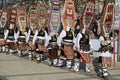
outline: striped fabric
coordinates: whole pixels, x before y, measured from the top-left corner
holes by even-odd
[[[90,63],[91,59],[90,61],[90,54],[84,53],[82,53],[83,57],[80,58],[80,62],[84,62],[83,61],[87,63]]]
[[[73,59],[72,58],[74,57],[73,48],[74,47],[70,46],[64,45],[64,48],[65,52],[64,52],[67,58]]]
[[[102,57],[102,66],[105,66],[110,67],[111,66],[112,58],[110,57]]]

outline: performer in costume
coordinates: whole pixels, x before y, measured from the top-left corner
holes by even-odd
[[[57,43],[57,34],[53,34],[53,36],[52,34],[49,41],[48,50],[48,56],[50,60],[50,65],[53,66],[51,65],[56,66],[57,66],[57,62],[58,54],[58,48],[59,50]]]
[[[83,29],[81,34],[80,32],[77,37],[76,43],[76,47],[78,52],[80,56],[79,59],[80,57],[79,61],[81,62],[85,62],[85,70],[88,74],[90,71],[90,53],[94,51],[93,50],[91,44],[89,40],[89,36],[87,32],[86,33],[85,29]],[[77,71],[79,71],[79,67],[77,66],[79,66],[79,62],[77,61],[76,61],[74,66],[74,70]]]
[[[19,32],[18,33],[19,37],[18,38],[18,54],[19,56],[23,56],[24,53],[27,49],[26,39],[27,37],[27,29],[26,31],[27,28],[25,27],[29,26],[27,24],[27,16],[26,7],[24,2],[21,3],[22,5],[18,7],[17,12],[17,23]]]
[[[36,30],[37,24],[36,26],[37,22],[36,24],[37,20],[36,21],[37,16],[36,18],[37,10],[37,4],[34,2],[33,1],[29,7],[29,12],[28,16],[29,20],[28,19],[29,23],[28,22],[29,26],[28,29],[27,34],[28,32],[26,43],[28,43],[29,51],[29,56],[28,54],[29,60],[33,60],[33,58],[35,55],[34,51],[35,53],[35,45],[32,44],[34,35]]]
[[[100,73],[100,77],[102,74],[102,77],[107,78],[109,76],[108,69],[107,68],[111,66],[111,59],[113,51],[113,48],[111,46],[111,39],[109,34],[111,33],[113,29],[114,15],[114,0],[113,1],[109,0],[106,0],[104,5],[100,22],[101,23],[100,26],[101,31],[102,29],[101,33],[102,33],[99,39],[101,44],[101,46],[99,54],[99,61],[101,68],[100,70],[99,70],[101,74]]]
[[[5,43],[6,45],[5,41],[4,36],[5,38],[5,29],[6,28],[2,27],[1,20],[0,21],[0,52],[5,52]]]
[[[6,31],[6,27],[8,24],[9,18],[8,13],[9,9],[5,6],[3,6],[1,11],[0,12],[0,32],[1,38],[0,43],[1,41],[0,45],[1,49],[0,47],[1,51],[0,49],[1,53],[3,49],[3,52],[5,52],[5,46],[6,42],[5,44],[5,38],[4,40],[5,36],[4,34]]]
[[[67,68],[71,68],[72,67],[71,63],[72,65],[72,61],[74,57],[73,48],[73,46],[74,42],[73,44],[74,34],[72,30],[70,24],[65,31],[64,29],[63,29],[60,34],[58,38],[57,45],[58,43],[59,49],[60,49],[65,53],[60,55],[65,56],[63,57],[67,58]],[[63,60],[61,59],[60,58],[58,65],[58,66],[62,66],[63,64],[62,65]],[[59,65],[59,63],[60,63],[60,64]]]
[[[37,29],[34,36],[33,40],[33,44],[34,46],[36,43],[36,48],[39,48],[36,50],[37,54],[37,63],[41,62],[43,59],[43,55],[46,51],[47,53],[47,48],[49,41],[49,37],[46,31],[42,28],[41,29]]]
[[[42,61],[40,60],[43,60],[43,54],[47,51],[48,41],[49,43],[48,35],[45,29],[47,25],[47,15],[48,17],[47,12],[47,8],[45,3],[41,1],[40,1],[37,8],[37,27],[33,40],[33,44],[36,44],[37,49],[38,48],[36,52],[38,53],[37,56],[37,61],[38,63]]]
[[[99,63],[101,68],[100,69],[99,68],[100,74],[97,75],[101,76],[105,77],[109,75],[107,71],[108,71],[108,67],[112,66],[111,65],[112,59],[113,47],[111,47],[111,39],[109,38],[109,34],[106,34],[103,38],[102,34],[99,39],[100,43],[101,43],[101,47],[99,51]]]
[[[48,31],[50,38],[49,44],[48,47],[48,56],[50,60],[49,63],[50,65],[57,66],[58,51],[57,40],[58,32],[59,34],[61,28],[60,24],[61,26],[60,20],[61,22],[60,18],[61,19],[60,15],[61,17],[60,12],[61,12],[60,9],[60,0],[51,0],[51,10],[49,22]]]
[[[73,49],[73,45],[74,33],[73,33],[76,22],[75,19],[76,21],[76,14],[74,6],[74,0],[66,0],[65,2],[63,11],[61,21],[64,28],[60,34],[58,38],[58,45],[63,52],[65,54],[61,54],[66,58],[67,58],[67,68],[71,68],[72,66],[71,67],[72,61],[72,60],[74,57]],[[63,59],[62,61],[60,58],[59,63],[61,63],[57,65],[62,66]]]
[[[34,50],[35,52],[36,47],[35,49],[35,44],[33,44],[33,38],[35,34],[35,30],[31,30],[31,28],[29,28],[27,33],[29,34],[27,34],[26,43],[28,43],[29,53],[28,57],[29,57],[30,60],[33,60],[33,58],[35,55]]]
[[[8,19],[9,23],[10,24],[6,25],[7,30],[6,31],[6,35],[5,33],[6,37],[5,35],[6,43],[6,45],[8,46],[5,46],[9,48],[7,49],[6,47],[7,53],[11,52],[9,53],[17,52],[16,44],[18,36],[18,26],[17,28],[16,23],[17,11],[15,6],[12,6],[10,10],[10,18],[8,18],[9,20]]]
[[[7,49],[7,54],[15,52],[13,51],[16,50],[15,44],[16,44],[18,36],[18,31],[16,27],[13,28],[11,25],[9,29],[8,27],[5,33],[6,47],[7,47],[6,51]]]
[[[23,52],[27,50],[27,42],[26,44],[27,40],[26,37],[27,39],[27,30],[25,31],[20,31],[19,29],[18,34],[18,45],[17,43],[18,49],[18,54],[19,56],[23,56]],[[27,29],[27,28],[26,27],[26,29]]]

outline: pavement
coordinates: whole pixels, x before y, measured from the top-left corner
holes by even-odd
[[[98,59],[97,56],[98,58],[98,53],[96,52],[95,51],[91,57],[92,62],[91,63],[91,69],[94,74],[90,75],[87,74],[82,70],[81,69],[80,74],[76,74],[73,70],[66,70],[65,68],[53,67],[48,66],[47,61],[45,61],[41,63],[38,64],[34,61],[29,61],[29,60],[25,58],[21,58],[15,55],[11,54],[7,55],[4,53],[0,53],[0,80],[49,80],[47,79],[52,80],[104,80],[100,78],[96,75],[95,67],[96,69]],[[110,80],[120,80],[120,62],[116,62],[116,64],[115,69],[113,65],[109,68],[109,74],[110,72],[112,79]]]

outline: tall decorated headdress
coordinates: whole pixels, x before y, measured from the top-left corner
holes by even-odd
[[[9,23],[10,21],[9,25],[10,23],[9,27],[10,29],[14,29],[16,24],[17,12],[17,10],[15,6],[13,6],[12,8],[11,6],[10,13],[10,18]]]
[[[106,0],[102,14],[101,21],[100,19],[100,24],[102,32],[102,35],[106,37],[107,36],[110,34],[113,29],[114,21],[114,0]]]
[[[37,4],[35,3],[31,3],[29,7],[28,18],[28,22],[30,23],[28,23],[30,28],[33,30],[34,29],[36,29],[37,25],[36,26],[37,19],[37,15],[36,17],[37,11]]]
[[[7,7],[3,7],[2,10],[0,20],[3,28],[4,27],[7,25],[8,25],[9,20],[9,16],[8,15],[9,9]]]
[[[23,4],[21,7],[20,5],[17,9],[17,21],[18,29],[21,31],[26,31],[27,23],[27,17],[26,8]]]
[[[66,0],[64,5],[64,9],[62,15],[62,23],[65,30],[67,29],[67,27],[71,26],[71,28],[74,28],[76,23],[76,14],[74,6],[74,0]]]
[[[87,0],[87,2],[84,7],[84,9],[82,13],[81,20],[80,18],[81,24],[82,29],[86,28],[89,29],[92,25],[94,18],[94,10],[95,0]]]
[[[37,18],[38,26],[37,24],[38,29],[43,28],[45,28],[47,24],[47,16],[48,16],[47,12],[47,8],[45,2],[40,1],[37,8]]]
[[[51,0],[52,4],[51,2],[51,10],[50,14],[49,27],[49,32],[52,33],[58,33],[58,32],[60,28],[60,17],[61,19],[60,14],[60,0]]]
[[[84,8],[85,5],[87,0],[75,0],[74,5],[75,3],[75,9],[78,14],[79,12],[78,16],[81,16],[82,12],[83,12]]]

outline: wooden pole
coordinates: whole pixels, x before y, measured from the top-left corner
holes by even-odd
[[[116,68],[115,56],[117,56],[115,55],[115,49],[116,49],[116,46],[115,46],[115,33],[114,33],[114,29],[113,29],[113,39],[114,41],[113,42],[114,51],[113,51],[113,59],[114,61],[113,62],[114,62],[114,70]],[[115,20],[115,8],[113,8],[114,9],[114,19],[113,20]],[[113,25],[113,27],[115,26]],[[114,6],[115,6],[115,3]],[[115,22],[113,21],[113,22]],[[114,23],[113,23],[114,24]]]
[[[115,43],[115,36],[113,31],[113,41],[114,39],[113,44],[114,49],[113,54],[113,58],[114,70],[116,67],[115,56],[116,56],[115,53],[115,48],[116,50]]]
[[[119,36],[118,46],[118,50],[117,53],[118,51],[117,55],[118,54],[117,58],[119,59],[116,60],[120,61],[120,18],[119,21],[119,33],[118,37]],[[120,16],[119,15],[119,17],[120,17]]]

